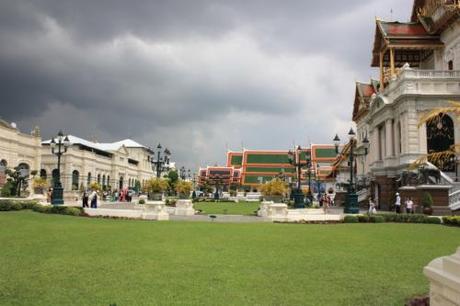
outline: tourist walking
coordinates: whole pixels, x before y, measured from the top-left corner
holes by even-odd
[[[90,196],[89,197],[91,208],[97,208],[97,198],[98,196],[96,190],[93,190]]]
[[[328,211],[330,204],[329,198],[325,195],[323,197],[323,209],[325,214],[328,214]]]
[[[412,214],[414,213],[413,208],[414,208],[414,204],[412,200],[412,198],[408,198],[406,201],[406,213],[408,214]]]
[[[373,201],[371,197],[369,200],[369,208],[368,213],[369,215],[377,213],[376,207],[374,202]]]
[[[397,214],[401,213],[401,199],[399,193],[396,193],[395,204],[395,208]]]
[[[88,206],[88,202],[89,198],[88,195],[86,191],[84,191],[82,197],[82,207],[84,208],[86,207],[90,207]]]

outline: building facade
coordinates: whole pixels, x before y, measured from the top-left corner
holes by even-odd
[[[91,183],[96,182],[104,189],[116,190],[126,188],[134,188],[138,185],[142,186],[146,181],[155,175],[152,169],[151,158],[153,153],[151,149],[132,140],[128,139],[112,143],[100,143],[88,141],[71,135],[68,135],[70,145],[66,153],[61,156],[61,180],[65,193],[76,192],[83,189],[88,189]],[[50,144],[50,140],[42,142],[41,154],[42,160],[40,172],[40,176],[47,178],[51,182],[57,173],[57,158],[51,151]]]
[[[369,154],[364,161],[357,163],[357,174],[370,177],[372,182],[371,195],[382,209],[390,209],[397,191],[405,192],[407,196],[419,197],[415,191],[426,186],[401,186],[401,177],[416,160],[428,153],[444,151],[460,141],[460,127],[452,114],[445,114],[429,124],[419,124],[421,117],[434,108],[449,106],[449,101],[460,101],[460,9],[458,1],[415,0],[410,22],[389,22],[377,19],[371,66],[379,68],[379,81],[372,80],[368,83],[357,83],[353,115],[353,120],[357,125],[357,137],[358,147],[362,146],[362,141],[366,135],[370,142]],[[430,186],[430,191],[438,204],[448,206],[449,184],[439,183],[437,188]],[[445,174],[454,179],[457,175],[454,170],[458,167],[455,163],[434,164]]]
[[[39,171],[41,164],[41,157],[40,153],[41,147],[41,140],[40,131],[37,127],[29,134],[22,133],[16,126],[16,124],[0,120],[0,188],[6,183],[6,177],[5,172],[6,168],[12,168],[19,167],[26,177],[32,171]]]
[[[225,188],[229,188],[231,183],[240,190],[251,191],[258,191],[261,185],[275,178],[280,178],[291,184],[297,180],[297,175],[295,167],[290,163],[289,158],[290,151],[286,150],[245,150],[241,151],[228,151],[227,156],[226,167],[208,167],[200,169],[198,179],[199,185],[202,185],[208,179],[215,180],[213,172],[220,171],[219,172],[225,171]],[[307,192],[310,180],[313,189],[316,190],[319,185],[321,189],[325,189],[324,185],[333,186],[333,180],[330,175],[332,168],[332,164],[335,160],[336,154],[334,145],[318,145],[314,144],[309,148],[298,148],[292,151],[296,160],[300,161],[302,166],[301,175],[302,188]],[[310,161],[310,168],[307,167],[307,161]]]

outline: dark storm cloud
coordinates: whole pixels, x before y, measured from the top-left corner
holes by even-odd
[[[38,122],[47,138],[57,129],[57,122],[68,126],[73,134],[87,137],[92,132],[112,139],[130,137],[145,141],[166,138],[177,146],[178,156],[189,162],[200,154],[185,152],[192,146],[198,151],[213,146],[223,148],[228,142],[234,146],[247,139],[248,146],[275,147],[290,145],[293,138],[305,140],[304,134],[317,128],[325,119],[336,122],[331,128],[340,128],[349,121],[354,78],[368,79],[374,16],[388,14],[391,8],[406,20],[412,1],[297,1],[237,1],[196,0],[192,1],[112,0],[100,1],[22,0],[16,1],[0,1],[0,115],[6,119],[18,121],[27,128]],[[276,135],[290,135],[273,139],[273,133],[264,133],[273,127],[273,122],[277,122]],[[319,141],[325,141],[331,131],[315,132]],[[292,133],[292,122],[300,122],[303,130]],[[64,120],[52,120],[60,115]],[[209,148],[209,156],[216,153]]]

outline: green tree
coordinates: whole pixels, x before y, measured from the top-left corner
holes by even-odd
[[[27,189],[28,185],[28,181],[29,175],[25,176],[23,176],[20,167],[16,167],[12,169],[10,168],[6,169],[5,172],[8,177],[7,181],[9,186],[9,191],[7,190],[3,191],[2,189],[2,194],[6,194],[9,193],[11,197],[12,196],[21,196],[21,191],[25,191]]]
[[[178,176],[177,170],[170,170],[168,173],[167,177],[168,181],[168,186],[169,184],[168,190],[170,194],[174,193],[176,185],[179,179],[179,174]]]

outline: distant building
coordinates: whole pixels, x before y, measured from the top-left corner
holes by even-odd
[[[77,191],[88,188],[91,183],[96,182],[106,189],[134,188],[137,181],[142,187],[146,181],[154,176],[152,169],[151,158],[153,151],[149,148],[130,139],[126,139],[121,141],[110,143],[101,143],[89,141],[75,136],[68,135],[71,144],[66,153],[62,156],[61,175],[61,180],[65,192]],[[42,142],[41,157],[42,155],[42,165],[40,171],[40,176],[45,177],[51,181],[57,174],[57,157],[51,153],[50,145],[50,140]]]
[[[231,151],[227,152],[227,159],[226,166],[220,167],[209,166],[199,170],[198,184],[201,185],[208,181],[214,182],[220,176],[224,177],[224,189],[228,189],[231,184],[238,187],[238,189],[247,191],[258,190],[262,184],[267,182],[277,177],[282,179],[289,183],[293,183],[298,178],[294,167],[289,163],[288,150],[244,150],[239,152]],[[300,156],[300,161],[303,165],[301,176],[302,184],[304,189],[308,189],[308,178],[307,159],[311,159],[310,177],[312,182],[312,188],[317,188],[318,182],[326,183],[333,186],[333,178],[330,178],[330,174],[333,169],[331,165],[335,160],[336,156],[335,147],[332,145],[312,145],[311,148],[305,148],[295,151],[296,156]]]
[[[40,148],[41,150],[41,141],[40,130],[36,128],[29,134],[22,133],[16,126],[14,123],[8,123],[4,120],[0,120],[0,188],[4,185],[6,178],[5,171],[7,167],[9,168],[20,167],[26,177],[33,170],[39,171],[41,163]]]

